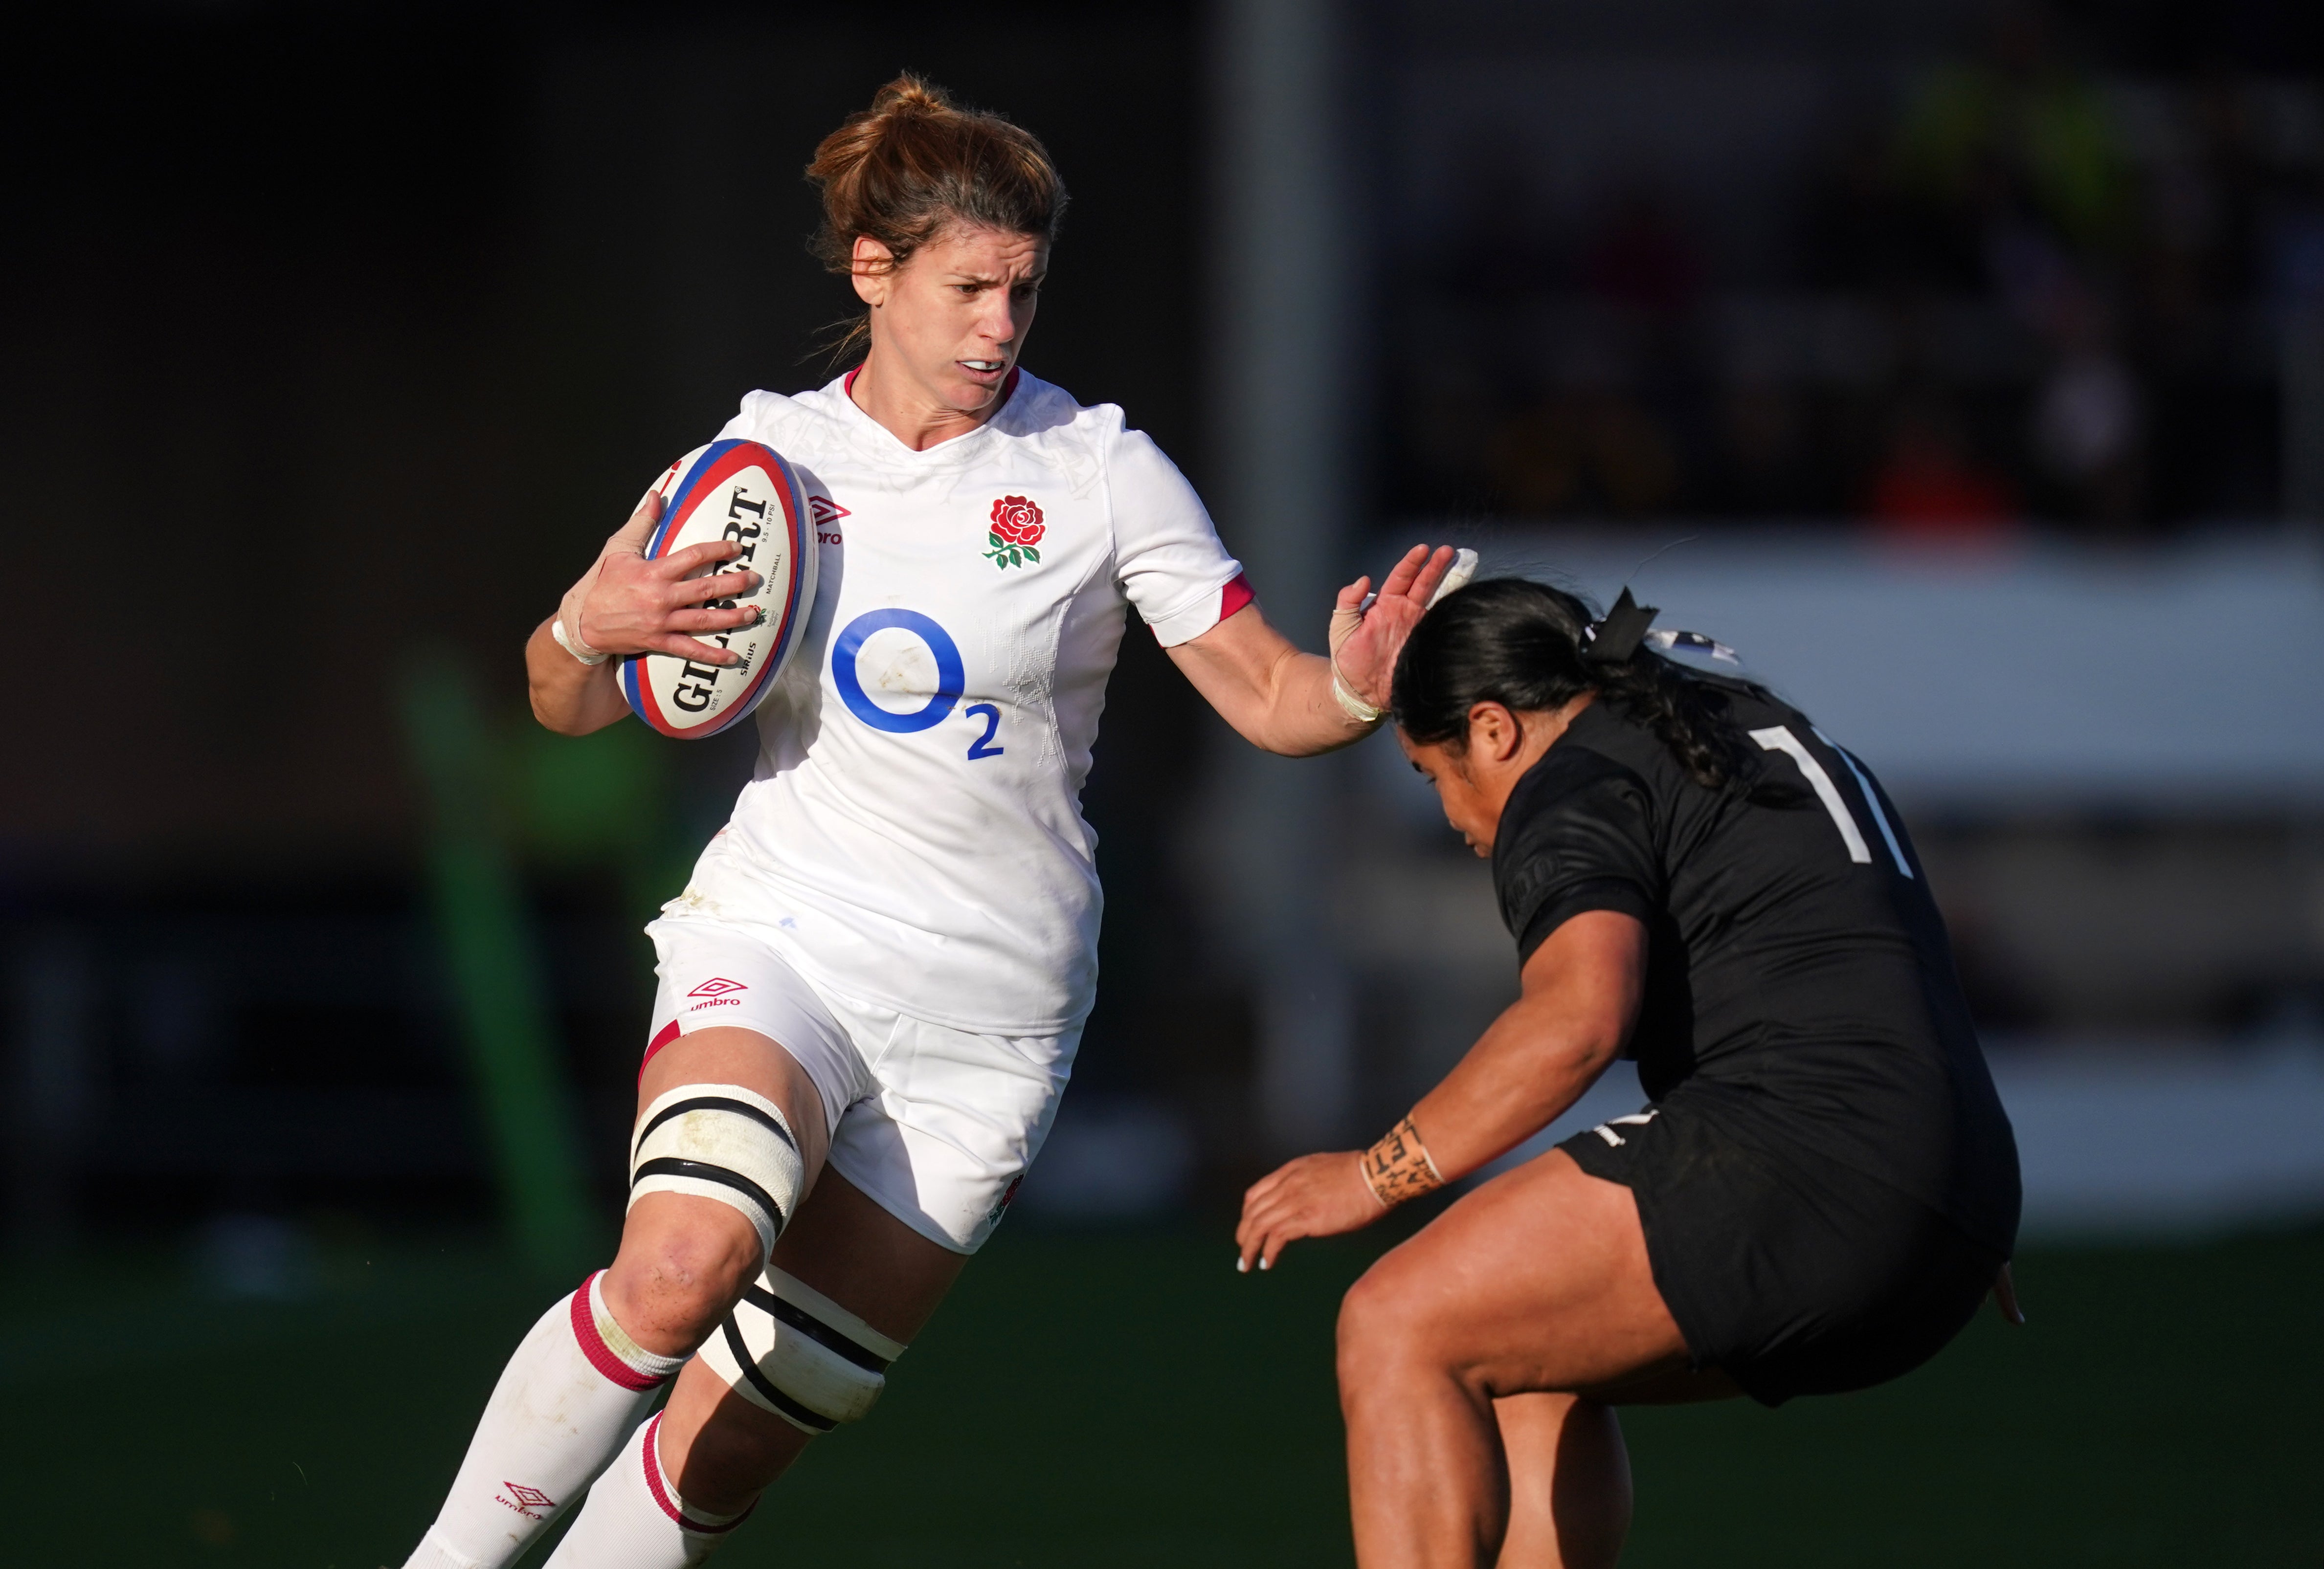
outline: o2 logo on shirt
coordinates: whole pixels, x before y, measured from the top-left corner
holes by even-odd
[[[869,727],[891,734],[909,734],[929,729],[949,717],[965,690],[964,664],[957,644],[939,623],[919,612],[895,606],[865,612],[849,623],[834,640],[831,656],[833,681],[848,710]],[[970,744],[965,756],[972,760],[1002,756],[1005,748],[993,744],[1001,715],[992,703],[975,703],[962,711],[965,718],[983,720],[982,734]],[[875,689],[901,695],[928,693],[917,709],[895,710],[874,702],[863,683],[868,664]]]

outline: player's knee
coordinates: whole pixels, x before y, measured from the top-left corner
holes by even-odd
[[[1397,1365],[1413,1362],[1427,1343],[1425,1305],[1398,1278],[1398,1271],[1374,1266],[1344,1294],[1336,1326],[1336,1351],[1342,1381],[1370,1381],[1389,1374]]]
[[[770,1267],[760,1283],[749,1288],[700,1351],[703,1362],[743,1398],[810,1436],[865,1416],[885,1385],[887,1367],[906,1347],[783,1271]]]
[[[614,1311],[641,1344],[671,1343],[691,1348],[715,1327],[771,1252],[805,1186],[805,1169],[790,1124],[776,1103],[746,1087],[727,1083],[681,1086],[654,1099],[639,1120],[631,1150],[630,1220],[613,1282],[620,1301]],[[658,1195],[678,1196],[687,1202],[639,1205]]]
[[[619,1253],[604,1283],[607,1307],[628,1334],[658,1354],[686,1354],[712,1332],[760,1267],[760,1244],[755,1232],[725,1209],[697,1204],[653,1206],[632,1211]]]

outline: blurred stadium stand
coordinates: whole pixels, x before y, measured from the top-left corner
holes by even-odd
[[[2089,534],[2131,537],[2217,517],[2320,509],[2318,304],[2324,301],[2324,112],[2297,49],[2236,51],[2234,33],[2259,7],[2229,8],[2207,29],[2191,7],[1886,6],[1868,10],[1797,0],[1746,13],[1713,4],[1395,6],[1376,81],[1389,108],[1377,125],[1380,262],[1400,373],[1382,394],[1397,510],[1572,516],[1865,517],[1895,530],[1974,531],[2020,518]]]

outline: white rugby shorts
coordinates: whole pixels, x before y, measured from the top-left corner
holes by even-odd
[[[801,1064],[819,1091],[831,1139],[829,1161],[846,1179],[919,1234],[953,1252],[973,1254],[991,1234],[1049,1131],[1081,1033],[1023,1038],[970,1033],[813,986],[763,941],[722,921],[667,915],[645,928],[657,946],[659,982],[647,1057],[684,1034],[714,1026],[747,1028],[772,1039]]]

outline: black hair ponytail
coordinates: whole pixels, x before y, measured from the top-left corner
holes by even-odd
[[[1582,600],[1548,585],[1518,577],[1478,582],[1448,596],[1420,620],[1399,656],[1393,679],[1391,711],[1398,726],[1416,743],[1464,746],[1472,705],[1494,701],[1518,713],[1557,709],[1585,691],[1597,693],[1628,717],[1649,727],[1696,783],[1715,789],[1744,773],[1748,754],[1722,689],[1646,647],[1619,661],[1584,658],[1591,614]]]

